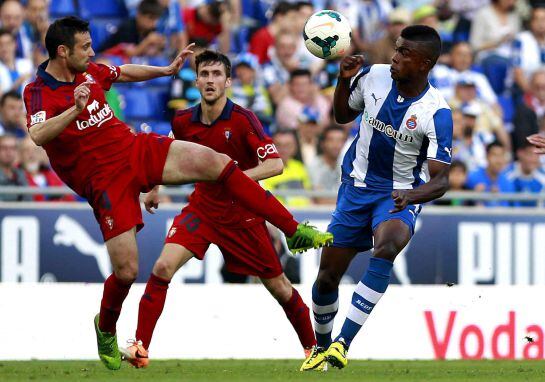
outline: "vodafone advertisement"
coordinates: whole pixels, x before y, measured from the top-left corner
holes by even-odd
[[[387,291],[354,341],[349,351],[349,359],[544,359],[545,305],[541,303],[545,288],[533,286],[485,286],[481,287],[413,286],[392,285]],[[157,326],[150,350],[151,359],[250,358],[302,359],[303,353],[296,336],[282,310],[261,285],[175,284],[170,287],[164,312]],[[0,327],[0,359],[96,359],[96,347],[92,319],[98,311],[102,289],[100,284],[42,283],[0,283],[0,311],[18,313],[3,315]],[[137,318],[138,303],[144,289],[144,284],[135,284],[130,292],[118,323],[119,344],[134,336]],[[340,331],[354,286],[342,284],[340,292],[340,309],[335,319],[334,336]],[[298,286],[299,290],[307,305],[311,305],[311,291],[309,286]]]

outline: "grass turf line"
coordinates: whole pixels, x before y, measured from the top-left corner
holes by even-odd
[[[463,382],[467,381],[492,382],[545,381],[545,363],[541,361],[350,361],[348,367],[342,370],[332,369],[324,373],[316,372],[298,372],[301,361],[287,360],[172,360],[166,361],[152,360],[149,368],[137,370],[124,363],[120,371],[110,371],[97,361],[0,361],[0,381],[5,382],[34,381],[122,381],[142,381],[163,382],[170,381],[215,382],[238,381],[242,382],[291,381],[318,381],[333,380],[337,382],[349,381],[368,382]]]

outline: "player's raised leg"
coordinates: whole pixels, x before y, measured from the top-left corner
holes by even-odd
[[[227,155],[218,153],[210,148],[189,142],[175,141],[170,146],[163,173],[163,184],[177,184],[201,181],[220,182],[244,207],[270,222],[284,232],[288,238],[288,245],[293,252],[300,252],[312,248],[317,248],[330,244],[334,237],[329,233],[323,233],[305,224],[298,224],[289,211],[269,192],[261,188],[258,183],[246,176]]]
[[[104,283],[104,289],[101,303],[100,312],[95,318],[94,322],[97,339],[98,351],[99,357],[106,367],[113,370],[119,369],[121,364],[121,356],[118,349],[116,333],[116,323],[120,315],[122,304],[127,295],[132,284],[137,277],[138,267],[138,257],[135,233],[135,228],[132,229],[110,239],[106,241],[106,244],[113,268],[113,272]]]
[[[305,361],[301,367],[301,370],[314,370],[323,366],[326,362],[326,352],[332,341],[331,333],[332,333],[334,319],[338,310],[338,287],[341,279],[357,251],[353,248],[327,247],[322,250],[318,275],[312,289],[314,328],[317,341],[317,345],[313,352]]]
[[[374,251],[367,270],[357,285],[352,297],[351,305],[341,331],[329,348],[327,354],[328,362],[333,366],[343,368],[348,362],[346,357],[348,349],[352,341],[365,322],[388,287],[394,259],[408,243],[411,237],[411,231],[408,225],[402,220],[392,219],[379,224],[374,234],[375,242]]]
[[[163,310],[170,281],[178,269],[195,255],[184,247],[178,244],[166,243],[159,258],[157,259],[146,285],[145,291],[140,301],[139,308],[137,329],[134,341],[130,341],[130,346],[126,348],[121,348],[123,358],[137,368],[142,368],[148,366],[149,362],[148,353],[149,346],[151,342],[154,330]]]

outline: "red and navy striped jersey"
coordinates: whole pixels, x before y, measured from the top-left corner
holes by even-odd
[[[216,121],[209,125],[201,123],[201,108],[200,104],[188,109],[178,111],[172,121],[172,133],[176,139],[194,142],[211,148],[218,152],[229,155],[243,171],[257,166],[259,162],[271,158],[279,158],[278,153],[270,137],[266,135],[260,122],[252,112],[234,103],[228,99],[223,111]],[[245,227],[264,221],[240,206],[222,186],[214,183],[197,183],[195,190],[190,199],[190,203],[200,209],[209,218],[227,225]]]

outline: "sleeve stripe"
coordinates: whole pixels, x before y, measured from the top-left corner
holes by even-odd
[[[261,140],[265,139],[267,136],[265,133],[261,124],[255,115],[255,114],[248,110],[242,108],[238,106],[235,106],[234,111],[238,112],[244,116],[245,116],[259,138]]]
[[[360,79],[365,75],[368,74],[372,66],[372,65],[365,67],[357,74],[352,83],[350,87],[350,93],[352,93],[356,88]]]

